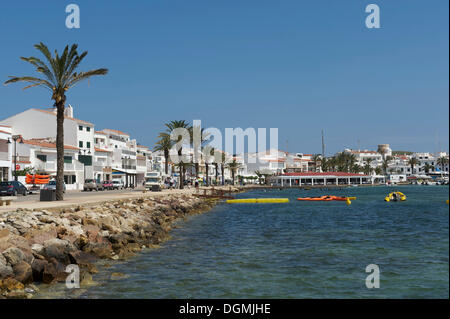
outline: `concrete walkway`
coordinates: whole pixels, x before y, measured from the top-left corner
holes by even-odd
[[[114,193],[102,192],[94,195],[84,196],[82,195],[78,197],[66,199],[62,201],[57,201],[43,202],[39,201],[39,197],[32,201],[20,202],[16,202],[12,201],[10,206],[0,206],[0,212],[14,211],[19,208],[26,209],[47,209],[79,206],[77,205],[96,204],[101,203],[106,201],[115,200],[146,197],[147,198],[163,197],[174,194],[183,194],[190,195],[195,193],[195,188],[187,189],[188,188],[182,190],[178,189],[169,190],[165,189],[160,192],[154,192],[148,191],[144,193],[143,191],[134,191],[119,193]]]

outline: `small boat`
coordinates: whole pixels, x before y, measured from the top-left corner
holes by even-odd
[[[405,196],[402,192],[398,192],[392,192],[387,195],[384,200],[387,202],[394,201],[405,201],[406,199],[406,194]]]

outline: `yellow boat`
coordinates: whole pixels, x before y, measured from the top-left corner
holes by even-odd
[[[405,201],[406,199],[406,195],[405,195],[401,192],[392,192],[387,195],[384,200],[387,202],[394,201]]]
[[[237,199],[227,200],[226,202],[231,204],[232,203],[288,203],[290,199],[286,198],[248,198],[246,199]]]

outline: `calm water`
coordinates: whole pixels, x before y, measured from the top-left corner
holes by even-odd
[[[125,262],[113,263],[111,267],[100,271],[94,278],[100,285],[78,292],[76,296],[83,298],[449,298],[449,207],[445,202],[449,196],[449,189],[445,186],[405,186],[396,188],[408,196],[407,202],[387,203],[383,201],[385,195],[394,189],[383,187],[355,187],[331,191],[310,190],[304,191],[289,189],[283,190],[253,191],[237,196],[241,198],[254,197],[287,197],[291,199],[290,204],[221,204],[208,213],[191,217],[172,232],[173,239],[163,244],[161,248],[147,251]],[[326,194],[358,196],[349,207],[343,202],[299,202],[294,199],[300,196],[317,196]],[[365,267],[369,264],[377,264],[381,271],[380,289],[369,289],[365,285]],[[127,279],[109,280],[111,272],[121,272],[127,274]]]

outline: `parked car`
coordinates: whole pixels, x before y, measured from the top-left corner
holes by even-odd
[[[15,196],[18,194],[23,194],[21,195],[26,196],[28,194],[28,190],[21,182],[17,181],[6,181],[4,182],[0,182],[0,196],[2,195]]]
[[[96,190],[96,191],[100,190],[104,190],[102,183],[98,183],[96,180],[92,179],[86,179],[84,183],[83,190],[85,191],[89,191]]]
[[[49,181],[49,183],[44,185],[42,189],[49,190],[56,190],[56,181],[52,180],[53,181]],[[66,185],[63,181],[63,192],[67,191],[66,190]]]
[[[103,181],[102,185],[104,189],[111,190],[115,187],[114,186],[112,182],[113,181],[105,180],[107,181]]]
[[[113,189],[118,189],[116,190],[123,189],[124,189],[125,186],[122,180],[114,180],[112,181],[113,187]]]

